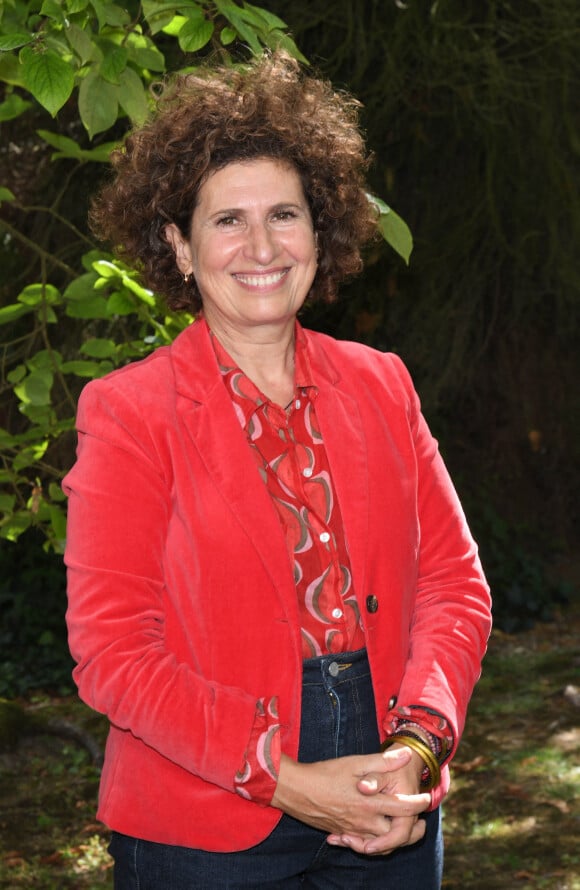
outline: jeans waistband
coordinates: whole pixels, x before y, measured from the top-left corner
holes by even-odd
[[[308,685],[322,683],[326,686],[335,682],[340,682],[347,679],[351,681],[367,676],[371,673],[366,648],[358,650],[334,654],[330,654],[303,660],[303,683]]]

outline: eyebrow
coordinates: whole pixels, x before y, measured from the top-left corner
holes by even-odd
[[[293,208],[293,209],[302,210],[307,209],[307,205],[305,201],[304,204],[297,203],[293,201],[281,201],[270,207],[267,212],[271,213],[279,210]],[[228,215],[243,214],[247,211],[245,208],[227,207],[213,212],[209,215],[212,217],[222,215]]]

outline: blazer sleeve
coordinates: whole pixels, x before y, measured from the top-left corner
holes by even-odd
[[[62,483],[70,501],[66,553],[68,584],[67,620],[71,653],[77,664],[73,673],[81,697],[91,708],[106,714],[113,725],[129,732],[182,768],[227,790],[235,791],[235,775],[245,761],[256,715],[257,699],[242,689],[222,686],[206,679],[189,664],[179,662],[166,643],[165,622],[164,545],[172,511],[171,478],[158,453],[159,435],[152,435],[149,412],[122,387],[116,387],[114,377],[89,384],[81,395],[77,419],[78,438],[77,461]]]
[[[462,507],[433,437],[420,410],[419,400],[407,370],[397,357],[393,356],[400,379],[407,393],[410,427],[416,464],[416,506],[419,525],[419,546],[415,595],[411,618],[409,652],[397,703],[404,708],[420,708],[445,717],[457,742],[464,726],[467,706],[475,684],[478,680],[491,626],[491,603],[488,586],[479,560],[477,547],[470,533]],[[400,710],[393,709],[387,713],[386,724],[400,717]]]

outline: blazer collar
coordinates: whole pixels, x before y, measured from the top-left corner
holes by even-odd
[[[214,350],[211,342],[209,328],[203,317],[181,332],[169,348],[175,381],[176,391],[182,396],[204,404],[210,396],[215,386],[221,385],[221,375],[218,369]],[[339,371],[333,363],[318,336],[302,328],[297,321],[299,335],[304,337],[309,358],[317,387],[326,384],[332,386],[338,384],[341,376]]]

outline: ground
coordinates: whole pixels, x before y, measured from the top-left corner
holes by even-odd
[[[553,621],[512,637],[494,630],[482,678],[474,695],[463,740],[454,764],[452,790],[444,806],[446,847],[445,890],[580,890],[580,621],[580,602],[561,611]],[[24,737],[11,749],[0,752],[0,890],[97,890],[113,887],[110,861],[106,852],[107,832],[94,819],[98,772],[86,750],[74,742],[52,736]],[[105,731],[103,721],[71,697],[56,698],[40,694],[20,703],[30,715],[71,719],[102,742]]]

